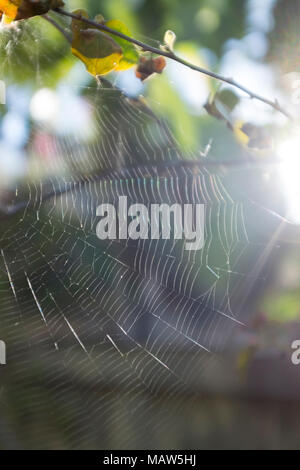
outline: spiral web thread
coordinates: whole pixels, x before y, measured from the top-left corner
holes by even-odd
[[[94,118],[93,138],[86,140],[82,135],[52,136],[52,158],[47,161],[47,178],[18,187],[8,203],[12,215],[3,219],[0,246],[1,335],[7,343],[9,362],[1,380],[1,398],[4,420],[12,403],[18,420],[24,419],[20,446],[44,447],[52,439],[69,448],[113,447],[115,439],[109,433],[117,433],[116,447],[155,446],[156,431],[170,432],[170,404],[174,399],[179,407],[191,396],[198,394],[199,380],[222,351],[230,334],[244,324],[246,303],[254,283],[261,283],[265,278],[264,256],[269,241],[256,239],[247,225],[248,209],[255,210],[247,198],[232,192],[230,178],[219,173],[212,167],[185,165],[177,143],[166,124],[160,121],[142,101],[128,98],[116,90],[93,88],[86,93]],[[107,201],[116,205],[121,195],[128,197],[128,204],[205,204],[205,245],[201,251],[186,251],[182,240],[99,240],[96,235],[96,207]],[[38,421],[38,430],[26,441],[26,418]],[[165,405],[154,412],[155,398],[165,400]]]

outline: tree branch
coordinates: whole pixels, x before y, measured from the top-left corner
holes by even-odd
[[[292,121],[293,117],[283,108],[279,104],[277,100],[273,101],[270,100],[253,92],[237,82],[234,79],[225,77],[219,74],[198,66],[179,57],[171,51],[165,51],[142,42],[136,39],[130,37],[105,25],[79,15],[68,12],[60,8],[57,8],[52,11],[54,11],[61,15],[82,21],[83,22],[98,29],[119,37],[139,47],[143,50],[155,54],[160,55],[175,61],[191,69],[217,80],[239,89],[248,95],[251,99],[255,99],[268,105]]]
[[[72,44],[72,40],[71,38],[66,32],[54,19],[50,17],[46,14],[41,16],[43,18],[55,27],[65,38],[69,44]]]

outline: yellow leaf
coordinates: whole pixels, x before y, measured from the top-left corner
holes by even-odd
[[[99,75],[103,75],[117,68],[121,59],[123,54],[122,49],[118,43],[107,34],[77,19],[72,19],[72,31],[73,35],[72,40],[72,53],[80,59],[86,66],[88,72],[95,76]],[[73,13],[83,17],[88,18],[87,12],[83,10],[78,10]]]
[[[9,17],[12,21],[16,18],[19,6],[20,6],[22,0],[0,0],[0,10],[1,14],[4,14],[8,19]]]
[[[235,136],[239,143],[240,143],[245,146],[248,146],[249,142],[249,136],[242,130],[243,122],[241,121],[237,121],[233,127],[233,131]]]
[[[94,76],[106,74],[115,69],[118,63],[120,58],[120,54],[111,54],[110,56],[103,58],[88,58],[72,47],[72,53],[80,59],[86,66],[87,71]]]
[[[273,146],[273,139],[271,133],[264,127],[259,126],[249,123],[243,123],[240,129],[249,139],[248,146],[249,148],[259,150],[272,150]]]
[[[47,13],[51,9],[63,6],[64,4],[62,0],[0,0],[0,16],[5,15],[6,21],[4,22],[27,19],[31,17],[41,15]]]

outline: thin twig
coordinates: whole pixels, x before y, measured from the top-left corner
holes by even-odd
[[[179,57],[172,52],[163,50],[149,45],[138,40],[130,37],[105,25],[85,17],[68,12],[60,8],[56,8],[54,11],[62,15],[81,21],[98,29],[119,37],[138,46],[145,51],[160,55],[175,61],[191,69],[217,80],[228,84],[239,89],[248,95],[251,99],[255,99],[268,105],[292,121],[293,117],[284,109],[280,106],[277,100],[273,101],[270,100],[253,92],[237,82],[234,79],[225,77],[219,74],[198,66]]]
[[[43,18],[50,23],[64,36],[67,41],[67,42],[71,44],[72,42],[71,38],[61,26],[52,18],[46,14],[41,17]]]

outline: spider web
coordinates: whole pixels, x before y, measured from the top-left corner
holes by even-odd
[[[279,247],[272,235],[283,222],[275,214],[252,202],[250,190],[243,192],[237,183],[242,177],[257,182],[261,169],[223,169],[193,155],[184,156],[166,123],[160,120],[142,100],[130,98],[106,85],[102,88],[86,88],[85,95],[94,117],[93,138],[86,139],[80,135],[52,136],[52,158],[47,160],[47,178],[20,185],[6,197],[1,224],[0,250],[1,336],[7,343],[8,363],[1,373],[1,435],[3,447],[114,448],[163,447],[176,421],[172,413],[189,403],[190,408],[198,400],[207,372],[219,358],[230,335],[238,328],[243,328],[250,310],[252,292],[265,282],[272,250]],[[205,245],[201,251],[186,251],[182,240],[99,240],[96,235],[96,207],[102,203],[117,204],[119,196],[128,196],[128,205],[140,202],[149,208],[152,203],[205,204]],[[265,233],[258,233],[253,223],[259,219],[264,219]],[[28,152],[33,144],[29,141]]]

